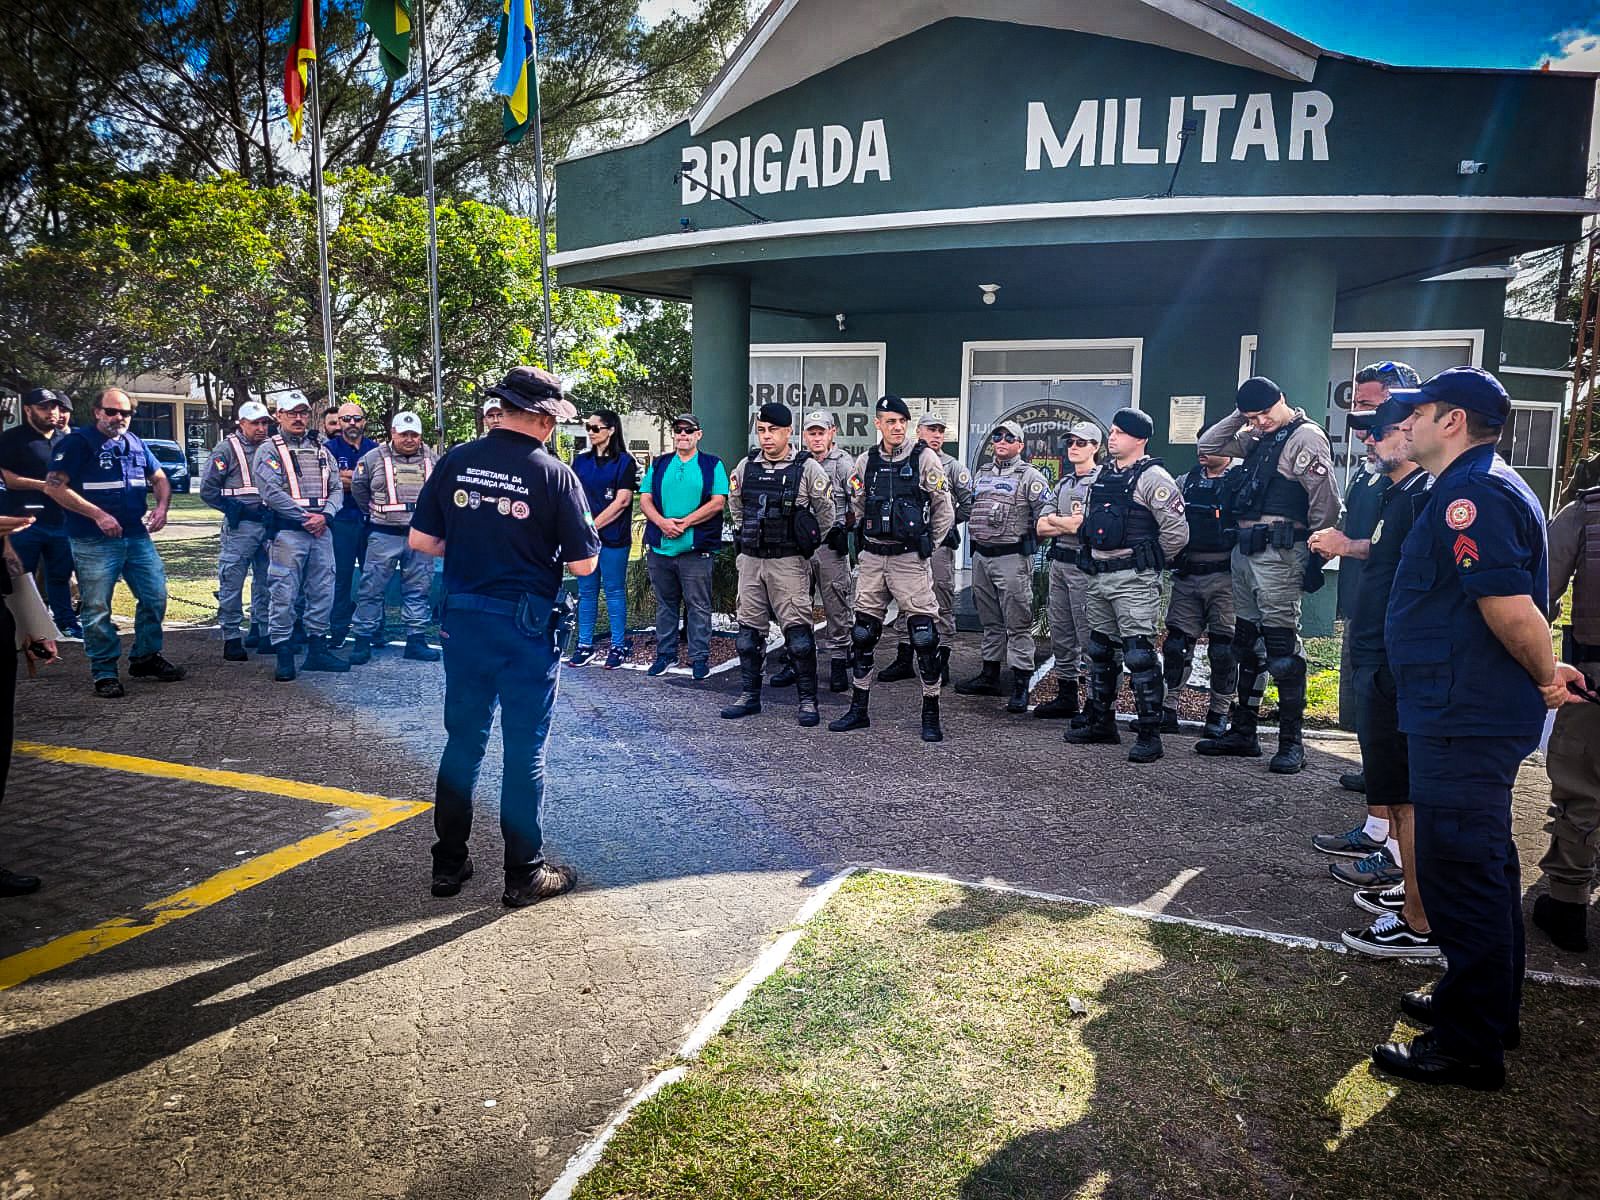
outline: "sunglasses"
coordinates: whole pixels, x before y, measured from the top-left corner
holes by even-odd
[[[1068,445],[1072,448],[1079,448],[1092,446],[1098,444],[1090,441],[1074,437],[1068,439]]]
[[[108,417],[132,417],[134,409],[113,409],[101,408],[101,413]]]
[[[674,435],[689,435],[699,431],[695,428],[687,426],[674,426],[673,431]]]
[[[995,444],[1019,442],[1021,439],[1006,431],[998,431],[992,435],[991,440]]]
[[[343,422],[361,422],[366,419],[363,413],[356,415],[342,415],[338,418]]]
[[[585,430],[590,433],[597,433],[609,429],[609,426],[604,424],[590,424],[586,423],[584,426]]]

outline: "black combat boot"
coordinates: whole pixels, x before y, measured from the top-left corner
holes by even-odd
[[[752,651],[744,648],[739,655],[741,686],[741,693],[734,703],[723,708],[720,714],[723,719],[737,719],[757,714],[761,711],[761,698],[763,674],[763,655],[760,650]]]
[[[295,620],[290,640],[290,645],[298,650],[306,648],[309,639],[303,624],[300,620]]]
[[[1163,733],[1177,733],[1181,730],[1177,709],[1173,706],[1162,706],[1159,730]]]
[[[898,644],[895,658],[891,664],[878,672],[877,679],[882,682],[895,682],[911,678],[914,674],[913,665],[913,649],[909,642],[903,641]]]
[[[1538,896],[1533,905],[1532,918],[1534,925],[1546,934],[1557,947],[1569,953],[1584,953],[1589,947],[1586,926],[1588,906],[1577,902],[1557,900],[1548,894]]]
[[[1119,745],[1121,739],[1116,727],[1113,713],[1092,699],[1084,708],[1082,713],[1083,723],[1072,722],[1063,736],[1063,740],[1073,745],[1098,744]]]
[[[943,736],[940,720],[939,701],[938,696],[924,696],[922,704],[921,737],[924,742],[942,742]]]
[[[792,654],[786,650],[781,651],[782,661],[779,668],[767,682],[770,687],[781,688],[792,686],[797,682],[798,673]]]
[[[243,638],[243,645],[245,649],[269,649],[270,645],[263,630],[260,625],[252,623],[249,628],[247,635]]]
[[[1279,748],[1269,761],[1269,771],[1278,774],[1297,774],[1305,768],[1305,755],[1302,742],[1303,719],[1306,697],[1305,678],[1303,672],[1299,678],[1279,681],[1280,708],[1279,713]]]
[[[428,662],[439,662],[442,656],[440,651],[430,646],[423,634],[407,636],[402,658],[410,660]]]
[[[1000,675],[1002,663],[998,661],[983,661],[979,675],[955,683],[955,692],[964,695],[986,695],[1001,696]]]
[[[849,663],[847,658],[832,658],[830,665],[830,676],[829,691],[835,693],[843,693],[849,690]]]
[[[353,666],[365,665],[370,661],[373,655],[373,647],[370,637],[356,635],[348,659],[349,663]]]
[[[791,653],[791,664],[795,671],[798,702],[797,721],[801,727],[813,727],[819,724],[820,717],[817,705],[818,681],[816,656],[813,652],[797,656]]]
[[[1203,738],[1214,740],[1223,737],[1228,727],[1228,716],[1226,710],[1210,710],[1207,715],[1201,734]]]
[[[1032,711],[1032,716],[1041,719],[1054,719],[1069,718],[1079,714],[1079,701],[1078,684],[1076,680],[1060,679],[1058,683],[1058,691],[1055,697],[1035,707]]]
[[[1159,727],[1139,726],[1135,744],[1128,753],[1127,760],[1133,763],[1151,763],[1163,757],[1164,751]]]
[[[940,665],[940,679],[941,687],[950,686],[950,674],[949,665],[951,650],[950,646],[940,646],[938,650]]]
[[[1013,668],[1011,694],[1004,709],[1009,713],[1027,713],[1030,693],[1031,672],[1021,669]]]
[[[868,712],[869,691],[858,687],[853,687],[850,707],[843,715],[828,724],[831,731],[840,732],[871,727]]]
[[[274,675],[275,681],[281,682],[294,680],[297,674],[296,665],[296,656],[292,641],[286,641],[273,647],[276,654],[276,667]]]
[[[1219,738],[1202,738],[1195,743],[1195,752],[1203,756],[1260,758],[1262,753],[1257,735],[1257,714],[1255,710],[1239,704],[1233,704],[1229,716],[1229,729]]]
[[[248,661],[249,657],[242,638],[226,638],[223,649],[223,657],[225,661],[239,662]]]
[[[350,663],[345,659],[340,657],[331,650],[329,636],[311,636],[306,657],[301,667],[302,670],[338,673],[347,673],[350,669]]]

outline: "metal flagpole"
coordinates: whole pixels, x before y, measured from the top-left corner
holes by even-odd
[[[320,295],[328,404],[337,406],[338,400],[335,392],[331,303],[325,210],[318,61],[314,58],[306,62],[311,81],[312,103],[312,166],[316,214],[320,280]]]
[[[439,312],[437,226],[431,112],[431,88],[425,0],[416,0],[417,12],[418,43],[423,84],[424,110],[424,182],[428,219],[427,265],[433,389],[437,434],[441,448],[447,443],[442,385],[440,317]]]
[[[534,109],[534,146],[536,193],[536,208],[539,237],[539,249],[543,311],[543,325],[546,369],[553,372],[557,369],[553,349],[547,246],[546,209],[542,147],[542,115],[539,94],[537,63],[537,41],[535,37],[530,67],[534,89],[533,101]]]

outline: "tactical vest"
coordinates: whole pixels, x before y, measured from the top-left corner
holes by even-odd
[[[1197,465],[1183,479],[1182,490],[1190,536],[1185,550],[1187,554],[1208,554],[1229,552],[1236,541],[1230,504],[1233,481],[1230,470],[1215,478],[1207,476],[1203,467]]]
[[[1309,498],[1304,488],[1279,473],[1278,466],[1285,448],[1294,431],[1307,422],[1307,417],[1297,415],[1293,420],[1259,441],[1251,448],[1240,471],[1233,501],[1234,519],[1258,520],[1268,516],[1284,517],[1302,525],[1309,524]]]
[[[372,517],[406,515],[414,512],[416,500],[424,484],[430,475],[432,465],[425,450],[419,452],[416,462],[397,462],[390,448],[386,446],[379,449],[384,485],[385,503],[377,503],[376,494],[370,508]],[[404,522],[380,521],[379,524],[399,524]]]
[[[1003,543],[1014,542],[1030,531],[1017,521],[1017,508],[1020,503],[1026,508],[1026,498],[1022,493],[1027,464],[1019,464],[1011,471],[987,470],[974,475],[972,509],[968,521],[969,537],[977,543]],[[999,484],[1006,480],[1010,485],[1009,493]]]
[[[233,455],[233,465],[227,477],[231,479],[236,472],[239,479],[238,486],[220,488],[221,497],[259,502],[259,488],[254,485],[251,472],[250,455],[242,440],[237,434],[226,436],[225,442],[230,448]]]
[[[1574,577],[1571,619],[1572,637],[1587,646],[1600,646],[1600,486],[1581,493],[1577,502],[1583,505],[1584,521],[1577,567]]]
[[[1064,517],[1087,511],[1087,493],[1101,470],[1096,465],[1088,473],[1088,485],[1082,485],[1078,481],[1081,477],[1075,474],[1065,477],[1057,486],[1056,497],[1057,515]],[[1057,534],[1052,541],[1050,555],[1053,560],[1072,563],[1076,562],[1081,543],[1079,534]]]
[[[815,550],[819,542],[817,524],[813,515],[809,528],[803,531],[798,527],[809,512],[801,503],[805,466],[810,457],[809,451],[799,451],[792,462],[778,467],[769,466],[757,455],[752,455],[746,462],[741,485],[742,509],[739,537],[741,552],[756,557],[770,558],[807,556]]]
[[[1139,478],[1147,467],[1162,464],[1159,459],[1145,458],[1124,472],[1109,466],[1103,469],[1090,489],[1084,521],[1081,530],[1083,539],[1093,550],[1112,551],[1135,548],[1143,544],[1159,542],[1159,526],[1154,513],[1133,498]]]
[[[304,443],[291,447],[280,434],[272,439],[283,466],[286,487],[295,503],[312,512],[320,512],[331,491],[332,483],[331,474],[326,467],[322,447],[309,438]]]
[[[896,461],[887,460],[876,443],[869,449],[866,463],[864,530],[866,539],[901,549],[916,549],[920,540],[930,535],[929,517],[931,498],[920,483],[920,464],[925,445],[919,440],[904,460]]]

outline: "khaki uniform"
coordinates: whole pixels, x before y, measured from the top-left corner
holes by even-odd
[[[255,485],[250,463],[258,444],[252,444],[240,434],[232,434],[217,444],[206,463],[198,489],[204,502],[226,514],[221,536],[218,567],[218,618],[224,640],[240,638],[243,619],[242,591],[247,575],[252,578],[250,622],[253,630],[265,631],[268,623],[269,583],[269,540],[259,488]]]
[[[848,551],[841,552],[824,543],[811,558],[811,579],[827,618],[823,646],[832,658],[845,659],[849,652],[849,633],[854,601],[854,588]],[[829,479],[836,526],[850,527],[849,482],[854,469],[853,459],[842,449],[835,445],[819,463]]]
[[[355,503],[368,515],[370,531],[351,630],[359,637],[372,638],[383,624],[386,594],[390,579],[397,573],[401,576],[402,614],[409,636],[422,636],[431,617],[431,590],[436,557],[409,547],[410,522],[417,496],[436,463],[436,455],[424,445],[416,455],[402,456],[385,445],[363,455],[352,473],[351,493]]]
[[[1588,904],[1593,887],[1597,852],[1600,848],[1600,705],[1580,701],[1558,709],[1546,754],[1547,773],[1551,781],[1550,845],[1540,864],[1549,881],[1549,895],[1559,902]],[[1583,648],[1568,659],[1576,659],[1590,689],[1600,689],[1600,489],[1586,492],[1560,510],[1548,526],[1550,592],[1552,607],[1571,583],[1573,592],[1569,641]]]
[[[801,625],[810,631],[813,617],[811,598],[811,560],[800,554],[766,559],[742,553],[738,557],[738,589],[737,620],[740,626],[765,631],[772,620],[785,630]],[[825,532],[835,523],[835,509],[829,476],[815,459],[806,457],[796,502],[810,511],[816,519],[819,529]],[[736,533],[741,528],[744,517],[743,491],[747,471],[773,472],[793,464],[799,451],[792,444],[784,459],[774,461],[761,456],[742,458],[729,477],[728,516]]]
[[[1090,630],[1085,609],[1085,599],[1089,578],[1077,567],[1076,558],[1082,542],[1077,534],[1055,534],[1049,555],[1047,608],[1055,674],[1060,680],[1075,681],[1087,672],[1087,655]],[[1100,467],[1092,467],[1087,474],[1066,476],[1047,495],[1039,516],[1070,516],[1083,514],[1088,492],[1099,473]]]
[[[982,627],[981,654],[984,663],[1006,662],[1013,670],[1033,671],[1036,644],[1033,635],[1033,548],[1036,544],[1035,526],[1046,505],[1049,486],[1045,476],[1019,454],[1004,465],[992,459],[973,475],[973,503],[967,531],[971,540],[973,595]]]
[[[264,507],[270,510],[271,545],[269,552],[269,638],[274,647],[289,642],[302,602],[304,629],[313,638],[329,633],[334,596],[335,560],[331,528],[316,537],[302,528],[306,515],[318,512],[330,521],[343,503],[337,463],[328,450],[310,435],[297,441],[285,435],[267,439],[255,452],[252,468]]]
[[[1161,573],[1153,569],[1127,569],[1094,574],[1088,581],[1084,609],[1091,630],[1117,640],[1138,637],[1155,638],[1158,626],[1161,591]],[[1133,494],[1134,502],[1149,510],[1157,523],[1160,548],[1168,560],[1175,558],[1188,542],[1189,533],[1180,491],[1171,475],[1161,465],[1151,465],[1142,472]],[[1096,550],[1090,552],[1097,563],[1132,558],[1132,550]],[[1116,469],[1108,465],[1103,471]]]
[[[938,456],[945,473],[955,511],[955,524],[950,535],[936,546],[930,559],[934,590],[939,609],[936,626],[942,642],[951,644],[956,632],[953,611],[955,596],[955,565],[960,526],[969,520],[973,503],[973,475],[960,460],[939,450]],[[901,645],[908,645],[904,613],[898,613],[892,625]]]
[[[933,586],[931,563],[912,551],[888,556],[865,548],[859,555],[855,610],[858,618],[863,614],[881,623],[892,599],[906,616],[927,616],[937,621],[939,609]],[[934,452],[909,437],[894,453],[879,448],[884,460],[893,463],[905,461],[915,449],[921,455],[918,482],[929,498],[929,532],[935,547],[949,534],[955,523],[955,512],[944,467]],[[858,530],[865,519],[866,489],[863,481],[870,455],[864,453],[857,458],[850,484],[851,510]],[[854,679],[855,688],[869,690],[876,673],[875,665]],[[940,686],[936,676],[932,683],[922,680],[924,696],[938,696]]]

